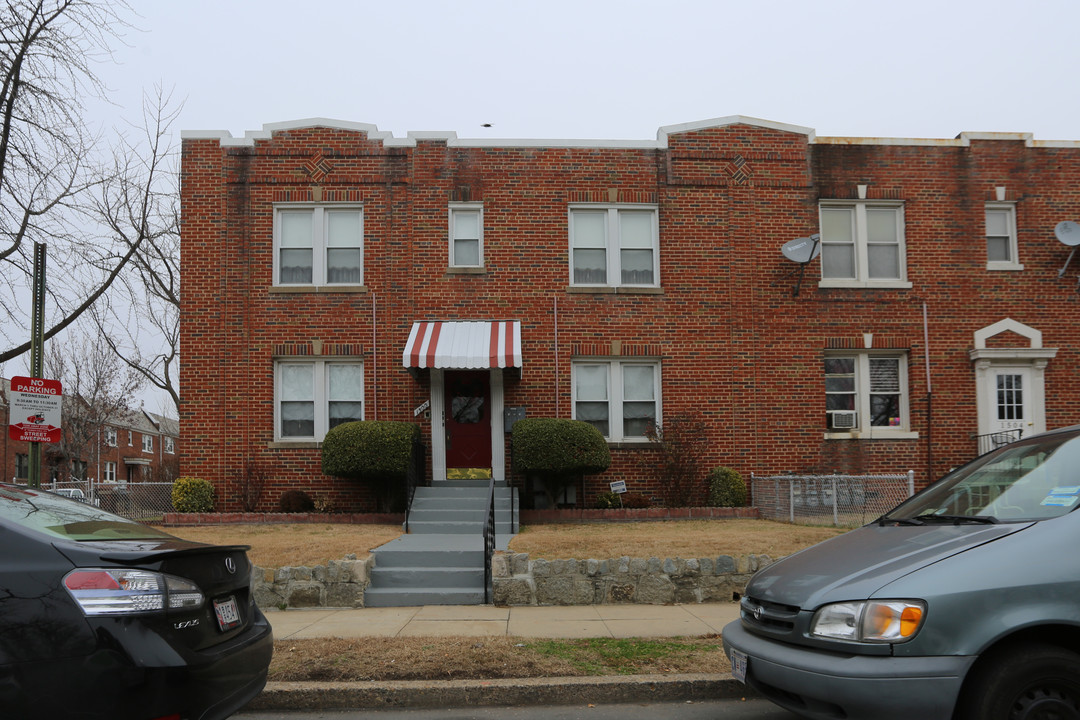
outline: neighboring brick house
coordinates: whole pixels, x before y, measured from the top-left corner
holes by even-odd
[[[1034,141],[1029,135],[965,133],[952,140],[819,138],[808,128],[738,117],[661,128],[655,141],[462,141],[453,133],[413,133],[398,139],[369,125],[320,120],[275,124],[237,139],[225,133],[184,133],[182,169],[182,422],[186,431],[181,473],[210,479],[225,508],[237,505],[233,480],[245,462],[258,462],[272,471],[266,510],[287,487],[332,495],[342,510],[374,506],[364,484],[322,476],[319,442],[334,423],[356,418],[418,422],[426,440],[429,476],[437,480],[460,468],[483,468],[512,481],[506,431],[514,417],[576,417],[597,425],[611,441],[613,468],[585,481],[583,504],[615,478],[660,499],[664,482],[644,469],[652,452],[644,434],[654,421],[697,412],[707,425],[707,467],[730,466],[743,473],[915,471],[919,485],[978,454],[976,436],[1004,430],[1037,431],[1080,421],[1078,259],[1060,276],[1071,249],[1054,237],[1057,223],[1080,218],[1080,143]],[[820,255],[802,267],[781,254],[786,243],[820,233]]]
[[[124,483],[128,482],[171,481],[177,476],[179,452],[179,421],[142,410],[124,412],[101,426],[95,434],[97,439],[81,451],[80,457],[68,458],[61,453],[59,445],[45,444],[42,449],[42,482],[80,480]],[[0,443],[0,455],[3,459],[3,477],[5,481],[25,482],[29,473],[29,443],[14,440],[9,435],[7,426],[11,424],[9,398],[10,385],[7,379],[0,378],[0,417],[4,425],[4,435]]]

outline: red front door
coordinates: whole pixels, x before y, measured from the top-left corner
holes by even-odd
[[[491,444],[490,384],[488,371],[447,371],[445,375],[445,393],[446,464],[448,469],[463,468],[491,468],[492,451]]]

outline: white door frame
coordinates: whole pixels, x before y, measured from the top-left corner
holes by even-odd
[[[1021,370],[1030,376],[1030,388],[1024,388],[1026,408],[1030,408],[1030,417],[1025,418],[1026,425],[1023,429],[1024,436],[1046,431],[1045,402],[1045,370],[1050,360],[1056,356],[1057,348],[1042,348],[1042,332],[1008,318],[974,332],[974,349],[968,353],[974,364],[976,385],[976,402],[978,418],[978,435],[995,432],[996,390],[997,371],[1011,369]],[[987,340],[1004,332],[1011,332],[1027,339],[1028,347],[1012,347],[986,348]]]
[[[430,372],[430,391],[432,454],[432,481],[443,481],[447,480],[445,413],[445,372],[455,370],[432,368]],[[496,482],[505,481],[504,410],[504,392],[503,373],[500,368],[489,369],[490,384],[491,438],[492,473]]]

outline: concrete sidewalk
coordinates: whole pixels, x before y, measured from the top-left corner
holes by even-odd
[[[266,612],[276,639],[383,637],[465,636],[475,637],[503,635],[538,638],[610,638],[696,636],[720,633],[724,625],[739,617],[739,603],[707,603],[691,605],[641,605],[527,606],[513,607],[441,605],[436,606],[347,609],[301,609]]]
[[[739,616],[738,603],[712,603],[691,605],[603,605],[543,607],[448,606],[346,609],[301,609],[266,612],[277,640],[331,638],[462,636],[482,637],[503,635],[526,638],[611,638],[719,635],[724,625]],[[689,675],[650,675],[433,681],[292,683],[271,682],[245,709],[252,711],[417,708],[442,708],[533,704],[589,704],[623,702],[677,702],[749,696],[753,692],[724,672]]]

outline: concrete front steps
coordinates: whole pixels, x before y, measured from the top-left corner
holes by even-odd
[[[365,605],[371,607],[485,604],[483,531],[486,519],[488,480],[454,480],[417,488],[409,516],[408,533],[374,550],[375,562],[365,596]],[[496,549],[506,549],[512,534],[512,518],[518,514],[516,493],[504,484],[496,487]]]

